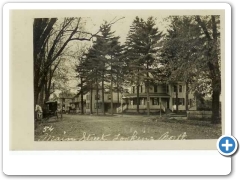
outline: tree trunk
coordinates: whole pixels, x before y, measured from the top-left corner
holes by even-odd
[[[149,117],[150,113],[150,103],[149,90],[149,77],[148,68],[148,64],[147,66],[147,88],[146,86],[147,90],[147,114]]]
[[[214,124],[218,124],[221,123],[220,110],[220,100],[219,102],[220,95],[220,91],[217,89],[213,89],[212,98],[212,121],[210,121]]]
[[[97,116],[98,114],[98,90],[99,92],[98,87],[98,77],[97,79],[98,72],[96,75],[96,97],[95,95],[96,101],[96,106]]]
[[[45,97],[44,102],[50,101],[49,100],[50,96],[54,91],[54,86],[51,92],[51,88],[53,76],[60,62],[60,59],[59,62],[55,65],[53,69],[52,70],[50,66],[49,69],[49,73],[48,71],[49,77],[47,74],[45,77],[45,86],[44,84],[45,88]]]
[[[34,81],[34,131],[37,127],[37,126],[36,117],[37,119],[35,110],[37,103],[38,105],[38,98],[39,94],[38,87],[35,87],[36,85]]]
[[[49,100],[50,96],[51,84],[52,77],[51,76],[51,67],[49,70],[49,79],[47,75],[45,78],[44,88],[42,89],[45,89],[45,97],[44,102],[50,101]]]
[[[93,92],[92,85],[91,83],[90,94],[90,114],[94,113],[92,111],[92,94]]]
[[[150,113],[150,103],[149,90],[149,80],[147,80],[147,85],[148,83],[147,88],[147,114],[149,117]]]
[[[81,81],[80,85],[80,89],[81,103],[81,114],[84,114],[84,108],[83,95],[84,91],[83,93],[83,79],[81,76],[80,81]]]
[[[50,97],[50,94],[48,92],[46,95],[45,93],[45,98],[43,103],[44,105],[44,101],[45,102],[49,101]],[[41,104],[41,103],[40,102],[40,104]]]
[[[36,82],[38,78],[36,77],[34,77],[34,109],[37,103],[38,104],[39,103],[38,100],[41,89],[38,87],[38,83]]]
[[[81,114],[84,114],[84,107],[83,94],[83,90],[81,93]]]
[[[104,73],[103,71],[102,84],[102,111],[103,115],[105,115],[105,111],[104,104],[105,106],[104,99]]]
[[[112,69],[111,69],[111,87],[110,87],[110,91],[111,91],[111,115],[113,115],[113,75],[112,75]],[[112,68],[112,67],[111,67]]]
[[[39,105],[38,101],[39,97],[38,99],[39,95],[39,94],[38,90],[34,90],[34,109],[38,103]]]
[[[46,101],[46,97],[49,95],[45,93],[45,100],[44,98],[44,88],[46,88],[46,86],[44,85],[41,90],[39,98],[39,102],[38,100],[39,103],[38,103],[43,109],[44,103],[44,101]],[[48,96],[48,98],[49,98],[49,97]]]
[[[137,112],[139,115],[139,67],[138,69],[138,73],[137,76],[138,74],[137,81]]]
[[[119,98],[120,100],[119,95],[119,79],[118,75],[119,77],[118,72],[118,68],[117,70],[117,80],[116,78],[117,84],[117,97],[118,103],[119,105],[120,101]]]
[[[137,114],[139,114],[139,84],[137,84]]]
[[[161,106],[162,102],[161,101],[161,97],[159,97],[159,101],[160,109],[160,118],[162,116],[161,111],[162,107]]]
[[[187,113],[188,110],[188,102],[189,98],[188,100],[189,91],[188,82],[186,82],[186,96],[185,100],[186,98],[185,103],[185,107]]]
[[[178,113],[178,104],[179,106],[178,97],[178,83],[176,86],[176,113]]]

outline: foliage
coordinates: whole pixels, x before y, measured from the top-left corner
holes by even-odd
[[[81,18],[66,18],[62,19],[52,18],[34,18],[33,28],[34,60],[34,103],[37,104],[38,102],[38,97],[40,93],[44,87],[48,97],[50,90],[52,77],[59,63],[60,63],[61,57],[69,47],[67,46],[70,42],[75,40],[80,41],[89,41],[97,34],[93,34],[83,31],[83,27],[84,23]]]
[[[167,19],[171,22],[164,43],[161,53],[161,58],[160,62],[164,65],[164,72],[169,82],[174,82],[181,81],[190,83],[191,87],[191,90],[195,91],[197,94],[206,95],[210,92],[212,95],[212,108],[213,110],[212,123],[220,123],[219,112],[220,108],[219,103],[219,98],[221,90],[220,56],[220,52],[219,43],[220,39],[219,26],[220,25],[219,16],[171,16]]]

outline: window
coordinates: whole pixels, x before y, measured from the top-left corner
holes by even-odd
[[[86,103],[86,109],[90,109],[90,104],[88,103]]]
[[[174,85],[174,92],[178,91],[177,90],[177,86]]]
[[[140,91],[142,94],[143,91],[142,84],[140,87]]]
[[[100,96],[99,93],[97,97],[97,93],[95,96],[95,100],[100,100]]]
[[[179,98],[179,105],[184,105],[184,98]]]
[[[184,105],[185,103],[185,99],[183,98],[178,98],[178,105]],[[176,105],[176,98],[173,98],[173,105]]]
[[[95,103],[94,106],[95,109],[101,109],[101,103]]]
[[[132,89],[132,93],[135,93],[135,86],[133,86]]]
[[[154,88],[154,92],[157,92],[157,85],[155,85]]]
[[[137,105],[137,98],[134,98],[133,101],[133,105]],[[140,97],[139,99],[139,103],[138,103],[140,106]]]
[[[125,93],[129,93],[129,89],[124,89],[123,92]]]
[[[179,85],[179,92],[182,92],[182,85]]]
[[[173,105],[176,105],[176,98],[172,98],[173,103],[172,101]]]
[[[159,105],[159,98],[152,98],[152,105]]]
[[[86,100],[89,100],[89,95],[86,95]]]
[[[111,100],[111,94],[108,95],[108,100]]]
[[[169,90],[169,87],[167,83],[166,87],[166,91],[168,94]]]
[[[144,105],[144,98],[139,98],[139,103],[140,105]]]

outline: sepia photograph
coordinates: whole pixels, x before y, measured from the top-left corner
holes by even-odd
[[[235,67],[232,35],[233,13],[231,5],[226,3],[89,3],[9,3],[3,6],[3,69],[4,73],[3,100],[3,173],[9,175],[177,175],[229,175],[232,170],[232,159],[238,145],[232,130],[237,127],[234,123],[234,109],[231,98],[234,92],[231,88],[234,79],[232,73]]]
[[[136,141],[217,139],[222,135],[222,127],[221,112],[222,108],[221,79],[221,20],[220,15],[197,15],[170,14],[160,10],[85,10],[85,16],[77,17],[61,17],[33,18],[33,75],[34,84],[34,141]]]

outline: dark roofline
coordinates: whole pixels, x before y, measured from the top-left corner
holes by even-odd
[[[170,97],[170,95],[166,93],[149,93],[149,96],[152,97]],[[136,93],[130,93],[132,94],[127,94],[126,93],[125,98],[133,98],[137,97],[137,94]],[[147,97],[147,93],[139,93],[139,97]]]

